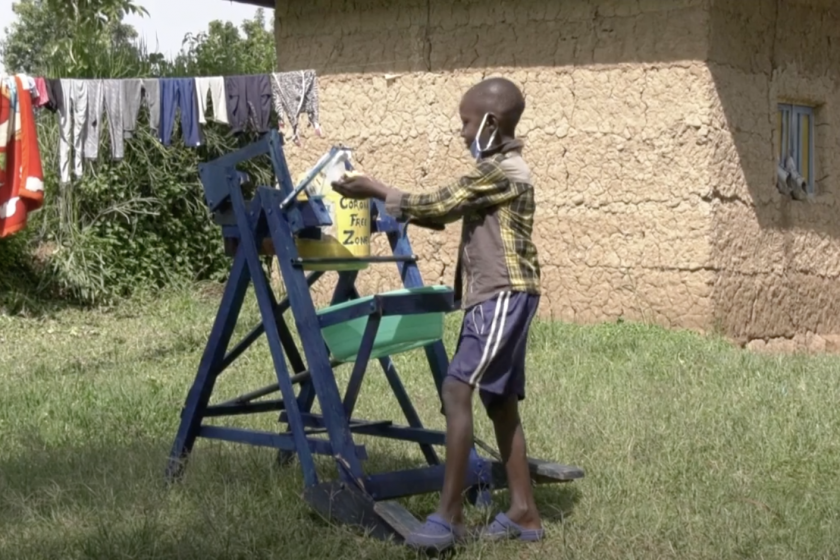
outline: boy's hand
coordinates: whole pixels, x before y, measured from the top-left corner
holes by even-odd
[[[353,199],[361,199],[376,198],[384,200],[391,189],[377,180],[367,176],[354,174],[354,175],[346,175],[339,181],[332,183],[333,189],[340,194],[345,197]]]

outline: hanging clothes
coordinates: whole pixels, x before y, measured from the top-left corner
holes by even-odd
[[[122,88],[122,131],[123,137],[127,139],[133,137],[136,130],[136,126],[143,95],[143,81],[139,79],[128,79],[123,81]]]
[[[316,75],[312,69],[303,71],[276,73],[272,74],[272,91],[275,110],[278,114],[281,127],[287,119],[292,129],[292,140],[299,145],[299,117],[303,112],[308,115],[310,124],[320,137],[322,133],[319,120],[319,96]]]
[[[59,113],[59,129],[60,133],[59,144],[59,180],[62,185],[68,184],[71,180],[70,173],[71,145],[72,149],[73,167],[74,175],[78,178],[82,177],[83,169],[82,157],[87,124],[88,89],[84,80],[62,79],[60,83],[62,98]]]
[[[105,112],[108,120],[111,151],[112,160],[122,160],[124,156],[124,127],[123,118],[124,96],[123,88],[124,80],[109,79],[101,81],[103,91]]]
[[[46,106],[50,101],[48,90],[45,79],[43,78],[35,78],[35,82],[38,95],[37,102],[33,99],[33,106],[38,108]]]
[[[31,93],[25,76],[0,78],[0,238],[16,233],[25,227],[30,213],[41,208],[44,200],[43,185],[43,176]]]
[[[22,74],[18,74],[14,77],[21,80],[22,86],[18,91],[25,91],[29,93],[30,99],[31,102],[37,100],[39,96],[39,92],[37,88],[37,83],[35,78]]]
[[[195,78],[199,117],[199,122],[206,125],[207,101],[208,93],[209,93],[213,108],[213,120],[227,124],[229,123],[224,78],[220,77],[200,77]]]
[[[63,112],[64,102],[64,96],[60,79],[46,79],[45,81],[49,99],[47,103],[44,107],[53,112]]]
[[[87,110],[86,129],[84,137],[84,155],[85,159],[95,161],[98,157],[100,134],[102,128],[105,105],[103,84],[102,80],[80,80],[84,85],[87,91]]]
[[[247,76],[239,76],[225,77],[224,81],[226,96],[228,119],[232,133],[239,133],[250,127],[260,133],[267,133],[271,114],[272,93],[269,75],[249,75]]]
[[[142,85],[144,96],[149,112],[150,129],[155,133],[159,133],[160,129],[161,117],[160,83],[158,78],[152,79],[143,79]]]
[[[176,110],[180,110],[181,127],[185,145],[189,147],[198,146],[201,142],[201,137],[198,119],[198,107],[195,88],[195,80],[187,78],[169,78],[160,80],[160,103],[162,116],[160,138],[163,144],[167,146],[171,145],[171,136],[173,132]]]

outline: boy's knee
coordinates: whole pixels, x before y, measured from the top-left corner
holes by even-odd
[[[445,377],[442,389],[442,398],[445,408],[466,406],[471,407],[471,401],[473,388],[467,384],[457,379],[450,377]]]
[[[507,396],[502,396],[494,395],[483,399],[487,416],[494,422],[509,423],[517,421],[518,417],[518,399],[515,395]]]

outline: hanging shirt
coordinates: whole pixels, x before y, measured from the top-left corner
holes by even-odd
[[[292,127],[292,139],[295,143],[299,143],[299,134],[298,129],[300,115],[305,112],[308,116],[311,125],[320,137],[321,129],[319,119],[319,97],[316,76],[313,70],[305,71],[277,73],[272,74],[272,90],[274,107],[279,117],[281,127],[286,119]]]
[[[19,232],[26,226],[28,214],[42,207],[44,198],[43,187],[43,178],[34,113],[31,95],[24,95],[28,88],[21,76],[12,78],[6,77],[0,80],[0,238]]]
[[[206,125],[207,98],[209,92],[213,110],[213,120],[223,123],[229,124],[225,89],[224,78],[220,77],[200,77],[195,79],[199,116],[199,122]]]

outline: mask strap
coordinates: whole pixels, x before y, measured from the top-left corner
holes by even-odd
[[[485,151],[489,150],[496,136],[497,130],[495,130],[492,134],[488,140],[488,142],[484,149],[481,151]]]
[[[480,142],[480,136],[484,129],[489,113],[485,113],[478,130],[476,136],[476,144],[480,152],[487,151],[491,146],[496,136],[497,130],[494,131],[488,140],[488,142],[484,148],[481,147]]]

